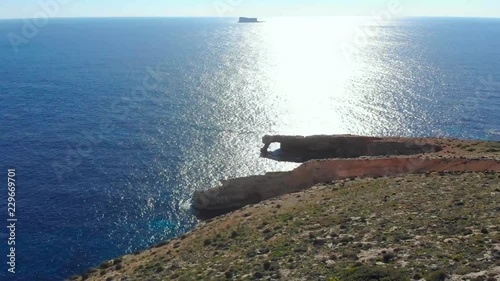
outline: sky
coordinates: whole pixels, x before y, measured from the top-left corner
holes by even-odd
[[[19,18],[39,18],[49,11],[51,17],[184,17],[188,16],[205,17],[228,17],[249,16],[263,18],[277,16],[369,16],[388,9],[392,5],[400,5],[401,9],[398,9],[398,16],[491,17],[500,17],[500,0],[315,0],[176,0],[0,0],[0,19]]]

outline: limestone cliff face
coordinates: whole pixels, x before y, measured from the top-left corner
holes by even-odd
[[[439,172],[480,172],[491,171],[500,172],[500,160],[486,159],[435,159],[408,157],[406,158],[394,158],[372,159],[342,160],[335,159],[329,160],[318,160],[305,163],[290,172],[269,174],[261,176],[254,176],[226,181],[222,186],[212,189],[195,193],[193,207],[202,213],[223,213],[272,198],[306,189],[318,183],[327,183],[342,179],[359,177],[363,178],[389,176],[412,173]]]
[[[493,143],[443,139],[421,138],[386,138],[355,136],[350,135],[332,136],[321,135],[308,137],[294,136],[263,136],[264,147],[261,151],[265,157],[273,158],[268,150],[270,144],[276,142],[281,144],[279,160],[296,160],[304,163],[293,171],[240,178],[225,181],[221,186],[204,191],[195,192],[193,199],[193,209],[201,218],[210,217],[229,212],[247,205],[258,203],[264,200],[303,190],[319,183],[327,183],[348,178],[366,178],[418,173],[449,171],[450,172],[472,172],[493,171],[500,172],[499,155],[500,143]],[[491,155],[491,159],[479,159],[478,155],[485,156]],[[310,159],[322,159],[306,162]]]

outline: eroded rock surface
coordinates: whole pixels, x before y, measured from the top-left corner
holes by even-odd
[[[319,183],[327,183],[342,179],[359,177],[363,178],[389,176],[405,174],[432,172],[484,172],[489,171],[500,172],[500,160],[490,159],[467,159],[425,158],[408,157],[404,158],[390,158],[343,160],[335,159],[310,161],[289,172],[277,173],[241,178],[225,181],[222,186],[212,189],[195,193],[193,207],[200,213],[210,217],[210,214],[220,214],[268,199],[303,190]]]

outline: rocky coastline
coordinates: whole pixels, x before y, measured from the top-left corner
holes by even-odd
[[[321,280],[330,281],[385,280],[424,280],[428,281],[451,280],[500,280],[500,142],[435,138],[383,138],[344,135],[340,136],[264,136],[261,156],[280,161],[294,161],[302,164],[294,170],[227,180],[220,186],[197,192],[193,195],[193,208],[203,221],[192,231],[172,240],[163,242],[147,250],[104,262],[71,280]],[[268,151],[271,143],[281,143],[278,151]]]
[[[321,135],[305,137],[299,136],[263,136],[264,147],[260,150],[264,158],[272,154],[279,155],[280,159],[294,159],[298,162],[306,162],[292,171],[240,178],[224,181],[221,186],[203,191],[194,192],[193,201],[193,207],[197,215],[201,218],[208,218],[235,210],[248,205],[255,204],[268,199],[304,190],[318,184],[331,182],[348,178],[372,178],[405,174],[439,172],[480,172],[491,171],[500,172],[500,161],[495,159],[485,159],[490,154],[485,150],[481,158],[473,158],[460,148],[472,145],[475,141],[462,141],[456,140],[421,138],[381,138],[346,135],[338,136]],[[277,153],[268,151],[270,144],[275,142],[280,143],[280,148]]]

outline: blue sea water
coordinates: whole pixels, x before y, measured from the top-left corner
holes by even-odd
[[[189,210],[192,191],[217,185],[220,179],[290,169],[296,165],[258,158],[263,134],[336,134],[345,133],[387,136],[434,136],[500,140],[500,19],[404,18],[377,25],[361,18],[271,19],[261,24],[236,24],[234,19],[182,18],[137,19],[52,19],[15,52],[8,38],[11,32],[21,35],[24,22],[19,20],[0,20],[0,184],[0,249],[0,280],[61,280],[111,258],[145,248],[190,230],[197,222]],[[16,275],[7,274],[7,237],[6,226],[7,168],[17,169]]]

